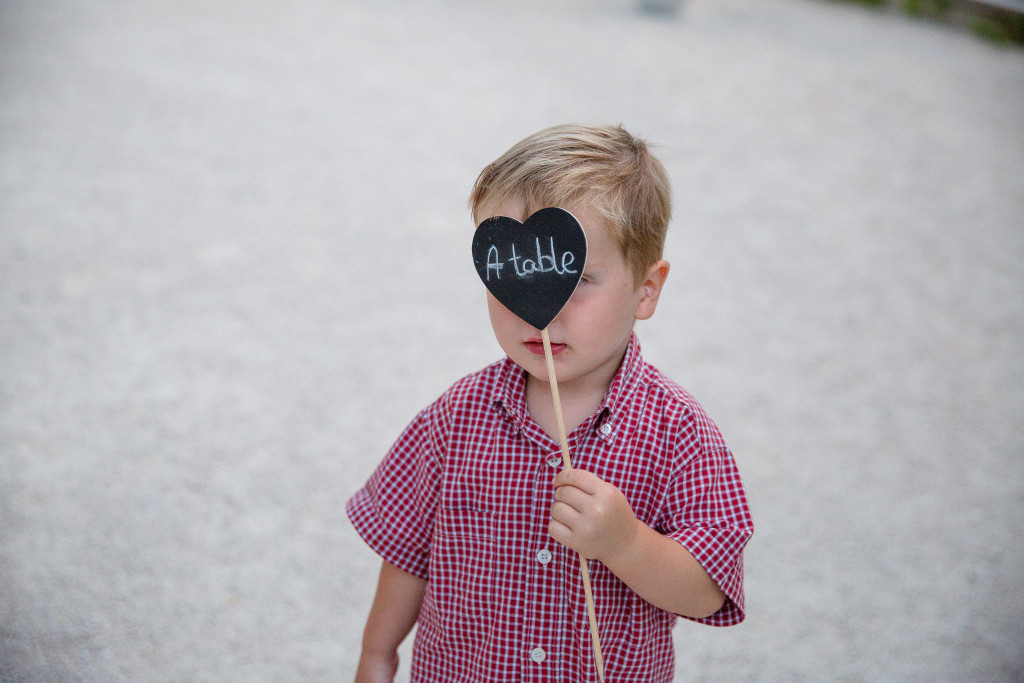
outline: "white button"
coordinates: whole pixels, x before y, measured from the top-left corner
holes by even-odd
[[[556,468],[562,463],[562,459],[560,455],[555,455],[548,458],[547,463],[551,468]]]
[[[600,426],[600,432],[606,436],[612,433],[613,429],[611,424],[606,422]]]
[[[545,651],[542,648],[538,647],[532,650],[530,654],[530,658],[536,663],[542,663],[546,657]]]
[[[536,557],[539,563],[545,565],[549,563],[552,558],[552,554],[549,550],[545,548],[537,552]]]

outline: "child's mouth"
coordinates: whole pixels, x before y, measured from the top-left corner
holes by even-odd
[[[536,355],[544,355],[544,350],[543,341],[536,339],[531,339],[525,342],[526,348],[532,353]],[[552,356],[556,355],[565,350],[567,344],[557,343],[550,343]]]

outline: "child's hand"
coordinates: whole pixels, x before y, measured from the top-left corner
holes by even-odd
[[[591,473],[581,470],[562,470],[554,479],[555,490],[555,502],[552,507],[548,533],[558,542],[576,551],[586,558],[599,560],[607,563],[607,559],[626,549],[637,535],[639,523],[625,497],[620,490]]]

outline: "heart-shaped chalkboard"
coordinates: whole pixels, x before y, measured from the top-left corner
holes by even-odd
[[[486,219],[476,228],[472,248],[474,262],[478,275],[495,298],[520,318],[540,330],[546,328],[570,299],[582,276],[586,259],[587,245],[585,233],[577,219],[565,209],[554,207],[539,210],[522,222],[509,217],[499,216]]]

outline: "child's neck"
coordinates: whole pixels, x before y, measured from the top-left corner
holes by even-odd
[[[603,400],[608,386],[576,387],[568,386],[564,387],[559,384],[559,396],[564,424],[567,436],[597,411]],[[526,383],[526,401],[529,412],[534,421],[555,441],[559,440],[555,410],[549,383],[527,374]]]

